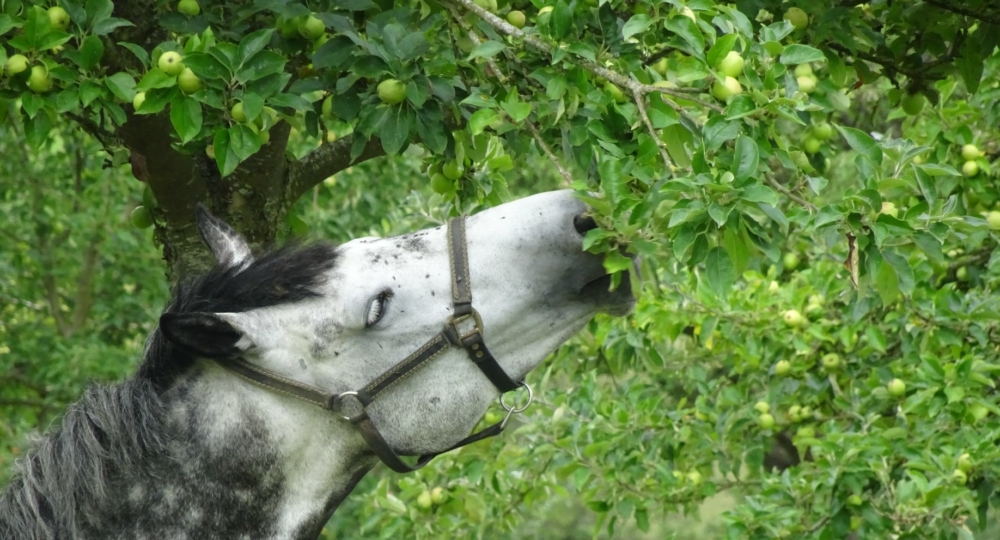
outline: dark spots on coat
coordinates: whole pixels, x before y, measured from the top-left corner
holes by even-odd
[[[299,358],[298,361],[299,364],[301,369],[304,371],[308,370],[307,369],[307,365],[304,359],[303,358]]]
[[[430,274],[428,274],[430,273],[426,274],[425,278],[429,279],[430,278]]]
[[[440,403],[440,398],[436,396],[435,396],[430,399],[430,403],[433,405],[436,405]]]
[[[435,292],[433,291],[431,291],[432,298],[434,295],[435,297]]]

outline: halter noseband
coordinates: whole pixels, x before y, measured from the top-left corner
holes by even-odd
[[[351,408],[353,412],[342,416],[357,426],[369,447],[388,467],[398,472],[409,472],[421,468],[437,455],[501,433],[513,414],[522,412],[530,405],[533,395],[530,387],[523,382],[514,382],[506,373],[487,348],[483,336],[483,323],[477,311],[473,309],[464,215],[450,220],[447,226],[448,251],[450,263],[453,313],[442,330],[414,352],[360,390],[333,394],[253,365],[241,358],[229,359],[214,359],[222,366],[249,381],[273,391],[294,397],[330,411]],[[407,464],[391,448],[368,416],[366,409],[378,396],[450,346],[464,348],[470,359],[501,393],[500,403],[507,412],[503,420],[463,439],[444,451],[420,456],[414,465]],[[527,400],[523,406],[505,404],[503,394],[524,386],[528,392]]]

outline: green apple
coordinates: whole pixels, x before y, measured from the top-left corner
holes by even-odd
[[[144,102],[146,98],[145,92],[137,92],[133,100],[133,109],[137,111],[141,106]]]
[[[925,103],[925,99],[923,95],[918,93],[908,93],[902,97],[900,101],[900,105],[905,113],[911,116],[919,114],[922,110]]]
[[[786,360],[780,360],[775,364],[774,369],[774,374],[781,376],[787,375],[791,370],[791,363]]]
[[[152,217],[148,209],[143,206],[137,206],[130,214],[130,221],[133,226],[139,229],[146,229],[153,225]]]
[[[63,31],[67,29],[70,23],[70,18],[67,12],[62,7],[54,6],[47,9],[47,14],[52,26],[54,30]]]
[[[1000,229],[1000,211],[993,210],[987,213],[986,219],[989,224],[994,228]]]
[[[840,365],[840,356],[836,353],[828,353],[822,357],[821,362],[824,369],[828,371],[832,371],[838,369]]]
[[[461,177],[464,171],[460,164],[455,160],[451,160],[442,165],[442,172],[446,178],[452,180],[456,180]]]
[[[200,12],[200,6],[196,0],[180,0],[177,6],[177,11],[185,15],[190,16],[197,16]]]
[[[853,515],[850,518],[850,530],[854,531],[858,530],[863,524],[863,519],[861,516]]]
[[[267,145],[270,141],[270,131],[266,129],[262,129],[257,132],[257,137],[259,142],[262,146]]]
[[[712,95],[721,101],[725,101],[730,97],[742,93],[742,88],[738,80],[732,77],[727,75],[724,80],[716,80],[713,84],[711,91]]]
[[[652,65],[653,70],[657,72],[661,76],[665,76],[667,72],[669,65],[667,58],[664,57],[659,59],[656,63]]]
[[[333,37],[331,33],[325,33],[313,41],[311,45],[311,50],[314,54],[317,51]]]
[[[496,12],[498,8],[497,0],[474,0],[475,3],[480,7],[492,13]]]
[[[430,491],[425,490],[419,494],[417,498],[417,506],[422,509],[429,509],[432,505],[432,496]]]
[[[291,39],[298,36],[298,28],[299,24],[298,20],[294,18],[290,19],[282,17],[279,17],[276,22],[276,26],[282,38],[287,39]]]
[[[759,416],[757,420],[760,427],[764,429],[769,429],[773,428],[775,424],[775,420],[773,416],[767,413],[764,413]]]
[[[738,77],[743,72],[743,68],[745,63],[743,57],[738,53],[734,51],[730,51],[716,66],[719,71],[730,77]]]
[[[27,57],[20,54],[16,54],[9,57],[5,63],[4,67],[8,75],[16,75],[25,71],[28,67],[29,63]]]
[[[605,81],[604,86],[605,92],[609,94],[616,102],[621,103],[626,101],[623,91],[610,81]]]
[[[246,115],[243,109],[243,102],[238,102],[232,106],[231,111],[231,116],[234,121],[238,123],[243,123],[247,121]]]
[[[888,215],[897,218],[898,216],[898,209],[894,203],[890,202],[883,202],[880,212],[882,214]]]
[[[800,411],[800,416],[801,420],[807,420],[812,418],[813,412],[811,408],[807,406],[803,406]]]
[[[31,67],[31,73],[27,82],[27,85],[29,89],[36,93],[44,93],[50,91],[53,86],[53,81],[48,72],[47,68],[41,65],[37,65]]]
[[[814,136],[822,141],[831,139],[835,134],[833,126],[828,122],[822,121],[813,125],[812,131]]]
[[[822,144],[820,140],[813,136],[807,136],[803,142],[803,150],[809,154],[813,154],[817,153],[820,149]]]
[[[809,17],[802,9],[795,7],[791,7],[784,13],[783,18],[791,23],[793,27],[800,30],[806,28],[809,23]]]
[[[808,321],[800,312],[794,309],[784,311],[782,318],[786,325],[793,327],[798,327],[806,325]]]
[[[332,108],[333,104],[333,94],[325,98],[323,102],[321,110],[323,117],[330,118],[334,118],[335,116]]]
[[[795,67],[794,71],[794,75],[798,77],[799,76],[803,76],[812,75],[813,71],[810,63],[803,63],[805,64],[800,64]]]
[[[796,269],[799,265],[801,261],[800,257],[797,253],[793,252],[787,252],[783,257],[783,266],[785,270],[791,271]]]
[[[969,277],[967,267],[963,266],[956,269],[956,279],[960,281],[968,281]]]
[[[310,15],[302,19],[298,26],[298,33],[304,38],[308,40],[314,40],[323,35],[326,29],[324,22],[313,15]]]
[[[173,76],[179,75],[184,71],[183,58],[179,53],[172,51],[169,51],[162,53],[158,61],[158,65],[159,69],[168,75]]]
[[[776,293],[780,290],[780,286],[778,282],[772,280],[769,285],[768,288],[768,292],[774,294],[772,293]]]
[[[897,378],[894,378],[887,383],[886,387],[889,394],[896,397],[900,397],[905,395],[906,389],[906,384],[901,380]]]
[[[521,11],[517,10],[513,10],[508,13],[506,18],[508,23],[515,27],[519,29],[523,28],[526,22],[526,18],[525,14]]]
[[[793,405],[787,410],[787,415],[791,421],[796,422],[801,421],[802,417],[801,410],[801,406],[797,405]]]
[[[961,484],[965,484],[968,478],[966,472],[959,469],[953,471],[951,479],[955,482]]]
[[[962,167],[962,172],[964,176],[969,177],[973,177],[977,175],[979,171],[979,164],[975,161],[966,161]]]
[[[193,71],[188,68],[184,68],[177,79],[178,86],[183,93],[188,94],[195,93],[203,88],[203,82],[195,75]]]
[[[970,161],[982,156],[983,154],[975,145],[971,144],[967,144],[962,146],[961,153],[964,160]]]
[[[847,498],[847,503],[852,506],[860,506],[863,504],[863,500],[861,496],[857,494],[852,494]]]
[[[454,186],[453,181],[448,179],[443,173],[436,173],[431,176],[431,187],[433,191],[440,194],[444,194],[450,191]],[[496,422],[490,421],[488,418],[488,422],[494,423]],[[487,413],[488,416],[491,413]]]
[[[797,83],[800,91],[807,93],[812,93],[816,89],[817,81],[816,77],[812,75],[805,75],[797,77]]]
[[[697,470],[693,470],[687,473],[686,477],[689,482],[694,485],[699,485],[702,481],[702,476]]]
[[[445,492],[443,488],[439,486],[434,488],[431,491],[431,499],[433,503],[437,505],[441,504],[444,500],[445,496]]]
[[[971,471],[973,467],[970,454],[964,453],[958,458],[958,469],[962,471],[967,473]]]
[[[395,79],[386,79],[378,84],[377,89],[377,93],[382,102],[391,105],[397,104],[405,100],[405,86],[402,82]]]
[[[770,404],[765,401],[759,401],[754,405],[754,409],[758,412],[762,414],[769,413],[770,409]]]
[[[814,427],[806,425],[807,426],[802,426],[797,430],[796,437],[799,438],[815,438],[816,435]]]

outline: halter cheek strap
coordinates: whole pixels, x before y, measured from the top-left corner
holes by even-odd
[[[231,359],[214,359],[222,366],[252,383],[276,392],[305,401],[329,411],[339,411],[345,419],[355,424],[369,447],[387,466],[398,472],[409,472],[421,468],[437,455],[502,433],[512,415],[524,411],[532,401],[532,389],[522,382],[515,382],[510,378],[487,348],[483,336],[483,323],[477,311],[473,308],[465,229],[465,216],[454,218],[448,222],[447,233],[451,278],[453,313],[446,323],[444,329],[407,357],[359,390],[333,394],[253,365],[241,358]],[[444,451],[420,456],[414,465],[407,464],[389,445],[368,416],[366,409],[377,397],[449,347],[463,347],[470,359],[501,393],[501,404],[507,412],[503,420],[463,439]],[[524,386],[529,394],[524,405],[506,405],[503,394]]]

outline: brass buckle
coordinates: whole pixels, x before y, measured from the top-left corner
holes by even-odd
[[[452,317],[449,321],[449,326],[453,329],[456,336],[458,336],[459,345],[467,338],[476,334],[482,334],[483,330],[483,324],[479,312],[473,308],[472,309],[471,313],[457,317]],[[475,324],[471,330],[463,334],[459,326],[462,323],[470,319],[473,320]]]
[[[505,394],[500,394],[500,400],[501,406],[508,412],[500,424],[500,428],[503,429],[506,425],[513,414],[518,414],[523,412],[531,405],[533,398],[533,392],[530,386],[526,383],[522,382],[521,387],[525,388],[528,393],[526,402],[521,406],[518,407],[515,402],[515,404],[508,406],[505,402],[504,398]]]

